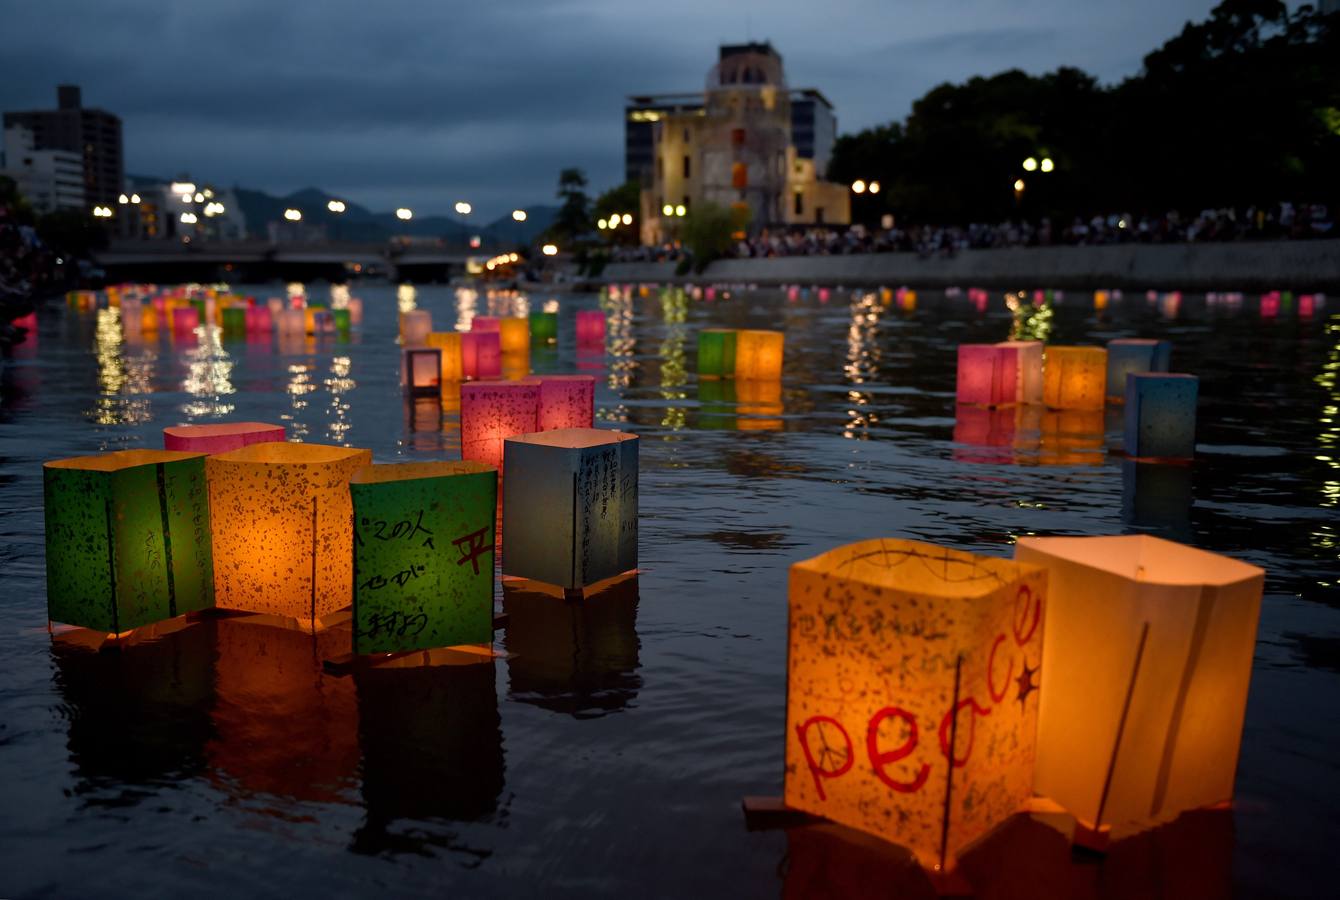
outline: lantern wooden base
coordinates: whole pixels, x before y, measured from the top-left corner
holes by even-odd
[[[420,666],[457,665],[488,661],[500,658],[506,658],[506,654],[486,645],[464,645],[456,647],[418,649],[393,653],[360,654],[348,653],[322,660],[323,672],[338,677],[349,676],[362,669],[396,665]],[[495,613],[493,619],[493,630],[497,631],[505,628],[509,617],[504,613]]]

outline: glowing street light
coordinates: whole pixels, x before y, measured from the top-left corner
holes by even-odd
[[[519,209],[515,209],[512,213],[512,218],[518,222],[525,222],[527,219],[527,214],[525,210]]]
[[[868,186],[869,193],[874,194],[879,193],[880,187],[880,182],[872,180]]]
[[[854,193],[860,194],[866,191],[867,186],[865,180],[858,179],[853,182],[851,188]]]
[[[1038,162],[1036,158],[1030,156],[1023,161],[1022,167],[1025,171],[1032,172],[1038,168]]]
[[[123,205],[129,203],[129,197],[125,193],[121,193],[119,197],[118,202]]]
[[[93,207],[92,213],[94,217],[101,218],[110,218],[113,214],[111,208],[107,206],[98,205],[98,206]]]
[[[608,222],[605,218],[600,218],[597,223],[598,229],[603,230],[607,229],[609,227]]]
[[[624,213],[621,217],[622,224],[627,225],[632,225],[632,215],[628,213]]]
[[[130,203],[137,204],[141,203],[141,198],[137,193],[133,193],[130,198]]]
[[[194,195],[194,200],[197,204],[203,202],[205,198],[203,194],[197,191]]]
[[[327,207],[328,211],[338,214],[346,211],[346,203],[337,199],[332,199],[327,201]]]
[[[396,209],[395,214],[397,218],[403,221],[408,221],[412,219],[412,211],[408,208],[402,207]]]
[[[558,247],[551,243],[543,245],[542,250],[543,255],[548,256],[555,256],[558,252]]]
[[[469,215],[472,211],[472,207],[470,203],[463,201],[459,201],[455,203],[455,210],[460,216]]]
[[[684,204],[680,204],[675,207],[674,213],[676,217],[684,217],[687,212],[687,208]]]
[[[196,214],[191,212],[183,212],[180,216],[180,222],[183,224],[193,225],[198,222],[198,218]]]
[[[667,217],[674,216],[674,206],[670,204],[665,204],[662,208],[662,214]]]
[[[189,196],[194,194],[196,190],[196,184],[189,182],[174,182],[170,184],[170,191],[172,194],[185,195]]]
[[[296,222],[302,220],[302,215],[301,211],[295,208],[287,208],[284,212],[284,217],[286,220]]]
[[[1016,196],[1021,195],[1025,188],[1025,184],[1024,179],[1020,178],[1015,180],[1013,187]]]
[[[1053,171],[1054,167],[1053,159],[1049,158],[1042,158],[1040,166],[1042,172],[1047,173]]]

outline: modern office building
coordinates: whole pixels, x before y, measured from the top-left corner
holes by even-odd
[[[82,159],[79,154],[60,150],[37,150],[32,130],[17,124],[4,128],[4,158],[0,173],[15,180],[18,191],[38,213],[47,213],[62,209],[87,210]]]
[[[80,87],[72,85],[62,85],[57,88],[58,108],[53,110],[8,111],[2,116],[5,130],[19,125],[31,132],[34,151],[58,151],[77,154],[81,160],[83,173],[84,201],[87,206],[102,205],[115,206],[122,191],[124,175],[121,120],[116,116],[100,109],[82,107]]]
[[[836,135],[836,121],[831,103],[816,89],[792,90],[786,84],[782,58],[768,42],[720,46],[718,61],[709,72],[704,93],[630,96],[625,116],[626,175],[642,186],[641,218],[643,243],[657,243],[673,238],[679,218],[698,203],[711,202],[727,207],[748,206],[752,228],[810,224],[846,224],[851,214],[847,188],[823,180]]]

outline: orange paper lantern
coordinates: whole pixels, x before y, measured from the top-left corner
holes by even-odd
[[[735,364],[735,374],[738,379],[769,380],[777,380],[781,379],[784,344],[784,334],[779,331],[753,330],[741,330],[736,333]]]
[[[528,318],[508,317],[499,320],[500,343],[503,354],[511,354],[515,355],[528,354],[530,347],[530,326]]]
[[[791,566],[785,804],[907,846],[927,869],[943,873],[953,868],[959,851],[1016,812],[1032,793],[1034,745],[1047,573],[1040,568],[904,540],[880,539],[848,545]]]
[[[454,332],[431,332],[427,339],[427,345],[439,350],[441,354],[441,381],[445,383],[458,382],[463,379],[464,372],[463,367],[461,334]]]
[[[1043,402],[1049,407],[1057,409],[1102,409],[1105,401],[1107,374],[1106,350],[1100,347],[1078,346],[1048,346],[1045,352],[1043,391]]]
[[[416,309],[401,314],[400,323],[400,335],[403,346],[421,346],[425,344],[429,335],[432,331],[432,322],[431,313],[426,310]]]

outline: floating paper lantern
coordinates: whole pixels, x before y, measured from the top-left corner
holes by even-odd
[[[498,320],[501,350],[505,354],[517,354],[528,353],[530,346],[530,327],[528,318],[508,317]]]
[[[130,450],[49,462],[44,467],[44,497],[49,618],[54,621],[115,633],[213,606],[210,506],[207,501],[204,454],[148,450]]]
[[[581,310],[576,313],[576,339],[579,346],[603,345],[605,340],[606,322],[604,312],[597,310]]]
[[[497,507],[497,470],[479,462],[461,461],[368,466],[355,474],[350,484],[354,518],[354,599],[353,648],[355,653],[394,652],[471,643],[488,645],[493,639],[494,530]]]
[[[475,332],[500,332],[501,328],[501,321],[499,317],[491,316],[475,316],[471,321],[471,330]]]
[[[508,380],[522,380],[529,376],[531,371],[531,362],[529,348],[521,350],[510,351],[502,353],[502,378]]]
[[[541,312],[529,313],[529,333],[532,341],[542,343],[556,343],[558,328],[558,316],[556,312]]]
[[[1126,390],[1126,377],[1127,373],[1168,372],[1170,363],[1171,343],[1163,340],[1143,339],[1115,339],[1107,343],[1107,400],[1123,402]]]
[[[615,431],[576,428],[516,435],[505,440],[503,573],[532,579],[575,591],[637,567],[638,437]]]
[[[1107,372],[1106,350],[1099,347],[1077,346],[1048,346],[1045,352],[1043,402],[1049,407],[1059,409],[1103,409]]]
[[[422,346],[426,341],[427,337],[432,331],[432,320],[430,312],[426,310],[416,309],[401,314],[400,323],[400,333],[402,344],[406,346]]]
[[[1034,745],[1047,575],[1041,568],[890,538],[848,545],[791,566],[785,805],[906,845],[925,868],[944,874],[954,868],[959,851],[1011,816],[1032,794]]]
[[[265,442],[207,458],[210,506],[214,514],[213,538],[217,606],[314,621],[352,602],[352,511],[348,483],[355,471],[371,463],[371,451],[304,443]]]
[[[285,307],[283,298],[275,297],[269,297],[266,305],[272,317],[277,319],[280,313]]]
[[[273,328],[271,311],[266,307],[258,306],[246,307],[245,314],[245,326],[248,334],[269,334]]]
[[[216,424],[175,426],[163,429],[165,450],[186,451],[212,454],[234,450],[251,444],[285,440],[285,427],[261,422],[237,422]]]
[[[440,350],[436,348],[407,347],[403,350],[402,369],[402,384],[406,392],[413,396],[428,396],[435,397],[440,395],[442,363]]]
[[[539,377],[540,387],[538,405],[537,431],[546,431],[567,428],[592,428],[594,423],[594,377],[587,375],[547,375]]]
[[[958,346],[957,361],[956,396],[959,403],[991,407],[1012,405],[1019,401],[1022,376],[1020,370],[1020,353],[1016,348],[993,344],[962,344]]]
[[[1127,377],[1124,439],[1126,456],[1144,458],[1189,458],[1194,456],[1198,378],[1187,374],[1147,373],[1129,373]]]
[[[323,335],[335,333],[334,321],[330,310],[322,307],[310,306],[304,309],[306,330],[309,335]]]
[[[1043,670],[1045,678],[1038,732],[1036,790],[1064,806],[1087,829],[1114,837],[1174,818],[1183,811],[1231,800],[1265,574],[1261,569],[1225,557],[1149,536],[1018,539],[1016,560],[1048,568],[1050,585]]]
[[[351,316],[350,311],[346,308],[336,308],[330,310],[329,313],[335,331],[339,334],[347,336],[351,327]]]
[[[430,347],[436,348],[441,353],[441,380],[445,383],[462,381],[463,375],[462,352],[462,335],[456,332],[433,332],[428,335],[426,343]]]
[[[779,331],[752,330],[741,330],[736,333],[735,364],[735,375],[737,379],[780,380],[783,360],[784,334]]]
[[[1100,311],[1107,308],[1109,300],[1109,293],[1105,290],[1095,290],[1093,295],[1094,305],[1094,309]]]
[[[700,377],[734,377],[736,368],[737,342],[737,331],[730,329],[702,329],[698,335],[698,372]]]
[[[306,332],[304,310],[300,309],[281,309],[277,319],[279,335],[284,336],[303,336]]]
[[[460,422],[462,459],[479,461],[501,468],[504,461],[504,439],[535,431],[537,427],[540,384],[533,380],[519,381],[481,381],[462,385]]]
[[[190,335],[200,324],[200,314],[196,308],[189,306],[175,308],[172,314],[173,330],[178,335]]]
[[[502,372],[502,362],[500,337],[498,332],[468,332],[461,335],[463,377],[470,378],[497,378]]]
[[[248,308],[239,306],[230,306],[221,310],[222,322],[222,327],[225,334],[236,335],[244,334],[247,329],[247,318]]]

